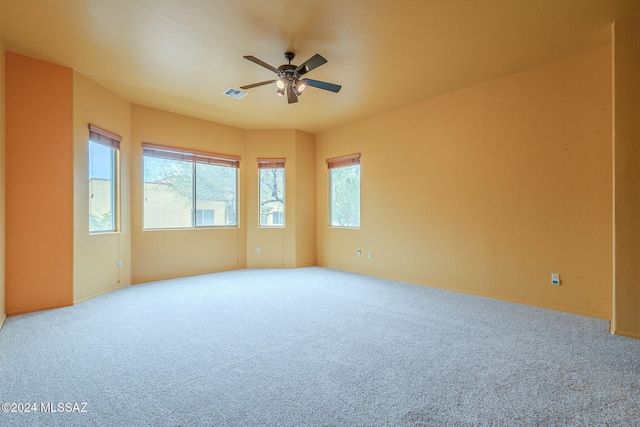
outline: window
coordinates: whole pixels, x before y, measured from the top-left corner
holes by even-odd
[[[260,227],[284,227],[285,191],[285,159],[258,159],[259,177],[259,187]]]
[[[144,143],[143,148],[144,171],[143,169],[144,191],[143,228],[148,229],[159,229],[228,226],[237,226],[238,173],[239,161],[238,157],[185,150]]]
[[[119,165],[119,152],[121,137],[89,124],[89,142],[88,146],[89,152],[89,232],[93,233],[117,231],[117,177]]]
[[[215,223],[214,219],[215,215],[215,211],[212,209],[196,209],[196,226],[213,226]]]
[[[329,170],[330,202],[330,225],[340,227],[360,227],[360,153],[355,155],[340,157],[327,160]]]
[[[279,211],[275,211],[273,212],[272,213],[272,221],[273,225],[284,225],[284,212]]]

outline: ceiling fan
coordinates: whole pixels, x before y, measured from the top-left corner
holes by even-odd
[[[278,95],[282,96],[286,93],[289,104],[298,102],[298,98],[303,92],[307,86],[315,87],[337,93],[341,90],[341,85],[305,78],[302,77],[307,73],[327,62],[325,58],[317,54],[298,66],[290,64],[296,55],[292,52],[286,52],[284,55],[289,63],[280,66],[276,68],[253,56],[245,56],[243,57],[275,73],[279,78],[252,84],[240,87],[244,90],[268,84],[276,83]]]

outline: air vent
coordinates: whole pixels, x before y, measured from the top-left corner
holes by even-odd
[[[247,95],[248,93],[239,89],[231,88],[230,88],[223,92],[223,94],[236,99],[240,99]]]

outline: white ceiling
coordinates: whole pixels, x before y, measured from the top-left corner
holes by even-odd
[[[0,34],[7,50],[70,67],[82,73],[131,102],[247,129],[295,129],[317,132],[527,68],[611,43],[611,23],[640,13],[639,0],[185,0],[0,0]],[[241,57],[250,54],[276,67],[286,62],[282,54],[289,49],[298,54],[293,63],[297,65],[318,52],[329,61],[306,76],[344,86],[338,94],[314,88],[307,89],[298,103],[290,105],[275,93],[275,84],[249,89],[249,95],[239,101],[221,94],[225,89],[272,79],[275,74]]]

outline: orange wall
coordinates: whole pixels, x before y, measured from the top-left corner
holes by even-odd
[[[609,319],[612,305],[612,284],[611,47],[606,46],[380,115],[316,135],[318,264],[325,266],[388,277]],[[324,159],[361,152],[361,229],[328,228],[327,168]],[[561,287],[550,284],[550,273],[561,273]],[[371,259],[356,256],[357,249],[374,254]]]
[[[614,76],[615,192],[614,210],[615,214],[615,258],[614,313],[612,328],[615,333],[640,339],[640,16],[614,23]]]
[[[60,66],[7,52],[6,59],[6,313],[10,315],[69,305],[73,303],[73,176],[72,109],[72,70]]]
[[[137,105],[131,105],[131,245],[132,283],[218,271],[242,268],[246,267],[246,203],[244,179],[246,164],[244,130]],[[224,154],[241,156],[240,168],[239,221],[241,227],[171,230],[143,230],[142,217],[142,203],[143,199],[142,184],[142,146],[143,142]]]
[[[5,302],[5,167],[5,75],[5,48],[1,37],[0,40],[0,330],[6,317]]]

